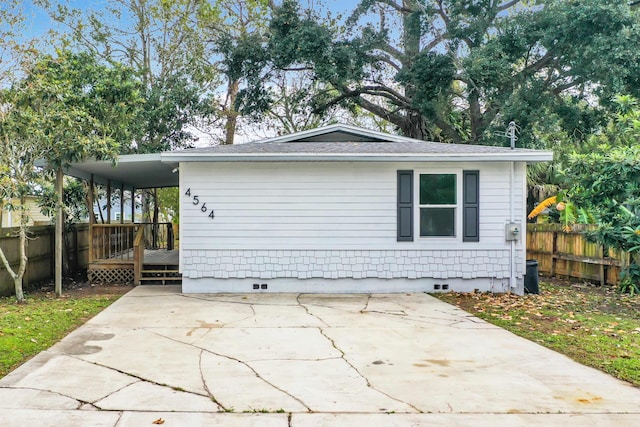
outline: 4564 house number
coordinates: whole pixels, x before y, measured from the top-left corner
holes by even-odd
[[[196,206],[200,206],[200,210],[203,214],[208,214],[207,216],[212,219],[216,218],[215,217],[214,210],[208,208],[205,202],[204,202],[200,205],[201,202],[199,198],[199,196],[191,194],[191,190],[192,189],[188,188],[185,193],[184,195],[188,197],[192,197],[192,204]]]

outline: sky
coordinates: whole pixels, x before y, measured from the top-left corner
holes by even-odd
[[[26,16],[28,17],[25,38],[41,37],[45,35],[49,29],[56,27],[55,23],[50,19],[46,12],[34,4],[32,0],[25,0],[21,2]],[[328,10],[335,14],[340,13],[348,16],[361,0],[299,0],[301,4],[310,6],[312,9]],[[60,1],[54,0],[50,0],[52,5],[62,4],[74,8],[85,10],[90,9],[95,10],[99,10],[105,7],[111,1],[107,0],[66,0]],[[0,9],[6,7],[6,3],[0,0]]]
[[[34,0],[22,0],[21,6],[26,18],[25,29],[23,36],[24,41],[36,38],[44,41],[37,46],[41,50],[54,50],[57,46],[53,43],[49,43],[47,34],[49,30],[56,30],[60,32],[66,32],[66,28],[54,22],[43,9],[34,4]],[[333,16],[342,15],[342,19],[346,19],[361,0],[298,0],[303,7],[308,7],[318,11],[321,16],[325,15],[327,11]],[[59,4],[65,5],[71,9],[92,10],[102,10],[113,0],[49,0],[54,7]],[[208,145],[212,140],[211,136],[202,132],[191,130],[200,137],[200,145]],[[254,136],[238,134],[236,138],[237,142],[244,142],[257,138]],[[8,2],[0,0],[0,11],[7,6]],[[276,0],[278,4],[283,0]]]

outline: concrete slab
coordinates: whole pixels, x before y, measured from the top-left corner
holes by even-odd
[[[170,387],[153,384],[146,382],[138,382],[126,387],[119,391],[110,395],[103,399],[93,404],[100,409],[108,410],[155,411],[198,412],[218,412],[222,410],[219,406],[212,401],[210,397],[198,395]]]
[[[14,387],[48,390],[81,402],[94,402],[111,394],[139,380],[134,377],[123,374],[68,356],[56,356],[40,369],[30,372],[22,379],[14,383]],[[33,407],[34,404],[39,405],[39,401],[26,402],[20,407],[25,408]],[[98,377],[101,381],[95,381]]]
[[[288,412],[304,412],[309,409],[297,398],[280,389],[260,376],[250,364],[236,360],[211,354],[205,353],[202,359],[202,367],[203,377],[209,391],[224,410],[232,410],[236,412],[254,411],[269,412],[283,411]]]
[[[153,422],[157,420],[163,420],[162,426],[175,426],[204,427],[208,426],[223,427],[236,427],[240,426],[247,427],[288,427],[288,414],[242,413],[182,413],[160,412],[124,412],[122,416],[115,427],[127,427],[154,426]]]
[[[50,427],[72,426],[77,427],[83,426],[100,427],[112,427],[116,425],[121,414],[117,412],[106,412],[71,410],[44,410],[22,409],[3,409],[0,413],[0,425],[4,427],[23,427],[27,426]]]
[[[388,414],[384,415],[364,414],[292,414],[291,427],[323,427],[346,426],[389,427],[424,426],[435,427],[493,427],[497,426],[506,427],[548,427],[552,426],[575,427],[605,427],[609,426],[624,427],[634,427],[638,425],[637,415],[623,414],[608,415],[594,414],[481,414]]]
[[[640,415],[640,390],[603,373],[578,364],[561,355],[516,336],[424,294],[348,295],[291,294],[181,295],[178,286],[139,286],[75,332],[0,380],[0,425],[148,425],[161,417],[167,425],[265,425],[269,426],[398,425],[577,425],[636,425]]]
[[[36,410],[47,409],[78,409],[81,403],[71,397],[62,395],[58,393],[37,388],[33,389],[28,389],[17,387],[0,388],[0,415],[6,410],[27,408]]]

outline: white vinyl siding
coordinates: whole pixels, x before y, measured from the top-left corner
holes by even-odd
[[[279,250],[298,249],[365,249],[369,250],[450,249],[476,250],[481,249],[502,249],[509,246],[505,241],[504,226],[509,214],[509,163],[431,163],[342,162],[232,163],[213,162],[209,163],[187,162],[180,165],[181,197],[181,250],[213,249],[244,250],[267,249]],[[463,242],[458,238],[446,243],[417,239],[413,242],[396,242],[397,188],[397,170],[414,170],[418,173],[460,173],[463,169],[480,170],[480,242]],[[515,204],[517,221],[524,221],[524,163],[516,166]],[[215,220],[199,210],[202,202],[215,211]],[[183,195],[187,188],[200,199],[200,205],[194,206],[191,198]]]

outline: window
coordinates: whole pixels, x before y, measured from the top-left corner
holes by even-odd
[[[452,237],[461,236],[463,242],[480,242],[480,172],[476,170],[466,170],[450,173],[414,174],[414,170],[397,170],[397,242],[413,242],[415,233],[419,232],[421,237]],[[414,217],[418,218],[418,226],[414,228]],[[419,179],[413,179],[417,175]]]
[[[457,186],[457,174],[420,174],[419,179],[419,209],[420,237],[456,237],[456,232]]]

